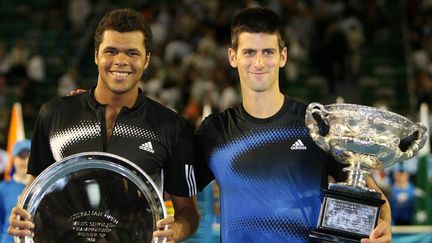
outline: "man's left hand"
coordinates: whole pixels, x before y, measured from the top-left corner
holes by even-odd
[[[369,239],[365,239],[367,238],[361,240],[362,243],[390,243],[392,238],[391,226],[388,222],[381,220],[379,220],[378,224],[369,236]]]
[[[70,91],[69,95],[72,96],[87,92],[87,90],[83,89],[78,89]]]
[[[165,218],[160,220],[157,222],[157,226],[159,230],[153,232],[153,237],[162,238],[166,237],[167,243],[174,243],[175,241],[175,235],[176,231],[174,229],[175,225],[174,222],[175,220],[173,216],[169,216]]]

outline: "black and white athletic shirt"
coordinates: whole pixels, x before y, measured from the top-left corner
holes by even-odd
[[[46,168],[53,163],[71,155],[83,152],[100,151],[111,153],[125,158],[135,163],[154,179],[157,185],[166,192],[178,196],[189,196],[197,194],[193,167],[195,163],[193,145],[193,130],[187,121],[178,114],[158,103],[144,96],[140,89],[137,103],[131,108],[123,107],[120,112],[115,123],[110,141],[107,140],[105,118],[105,105],[100,104],[94,99],[94,87],[90,92],[78,95],[59,98],[45,104],[41,108],[36,123],[32,140],[32,145],[28,168],[28,173],[34,176],[38,175]]]

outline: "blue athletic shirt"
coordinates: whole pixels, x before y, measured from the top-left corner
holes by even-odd
[[[285,96],[285,101],[279,112],[270,118],[258,119],[251,116],[240,106],[234,109],[229,109],[219,114],[213,114],[206,118],[196,132],[197,143],[200,149],[199,160],[196,170],[198,188],[201,190],[215,178],[220,188],[221,218],[221,242],[307,242],[309,231],[315,228],[318,220],[321,202],[323,196],[322,189],[327,186],[327,175],[331,175],[340,181],[342,165],[318,147],[310,137],[304,122],[306,104],[300,103]]]
[[[18,199],[25,187],[25,184],[17,182],[13,179],[8,181],[4,181],[0,182],[0,241],[2,243],[13,243],[14,241],[13,236],[9,235],[7,231],[9,227],[9,219],[12,208],[16,206]]]

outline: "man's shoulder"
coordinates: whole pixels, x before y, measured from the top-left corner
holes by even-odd
[[[220,123],[225,124],[233,120],[237,119],[238,115],[238,107],[234,108],[228,108],[225,110],[221,112],[216,112],[209,115],[205,118],[203,122],[207,124],[213,124]]]
[[[176,111],[169,108],[155,100],[144,95],[142,95],[142,97],[144,105],[143,107],[145,107],[149,109],[151,109],[151,111],[160,112],[165,114],[174,115],[178,113]]]
[[[86,99],[86,93],[82,94],[81,94],[70,96],[58,97],[51,100],[43,104],[41,108],[41,111],[45,113],[58,112],[75,112]]]
[[[285,101],[288,110],[291,114],[296,115],[300,117],[304,117],[305,115],[308,104],[302,101],[297,100],[287,96],[285,96],[286,102]]]
[[[0,191],[2,191],[5,186],[5,184],[9,181],[6,180],[2,180],[4,181],[0,181]]]
[[[151,116],[159,123],[163,122],[162,123],[166,122],[171,123],[179,123],[184,124],[188,123],[188,121],[176,111],[171,109],[156,101],[152,99],[145,96],[143,96],[143,100],[144,104],[142,107],[147,110],[144,114],[151,114]]]
[[[15,184],[16,184],[14,180],[12,179],[8,180],[4,180],[0,182],[0,191],[2,191],[3,193],[3,191],[7,192],[9,187],[14,185]]]

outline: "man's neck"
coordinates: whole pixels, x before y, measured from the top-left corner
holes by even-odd
[[[126,106],[124,107],[132,108],[135,103],[136,103],[138,96],[138,90],[132,92],[134,92],[135,93],[114,94],[116,93],[109,92],[105,92],[101,90],[96,87],[95,94],[94,92],[95,98],[99,103],[107,105],[109,109],[119,110],[123,107]]]
[[[284,101],[284,95],[278,91],[276,94],[271,94],[267,93],[243,94],[243,106],[247,113],[252,116],[256,118],[262,118],[260,119],[268,118],[274,115],[282,108]]]

